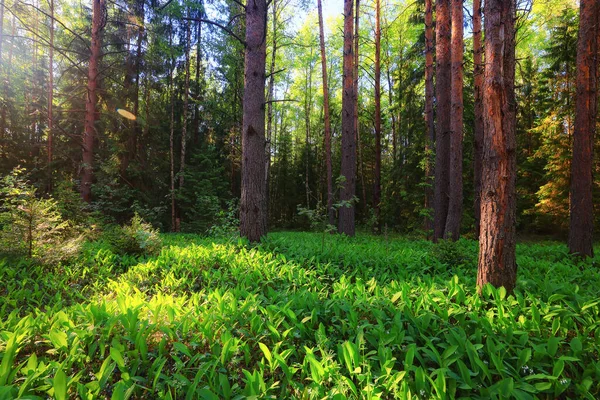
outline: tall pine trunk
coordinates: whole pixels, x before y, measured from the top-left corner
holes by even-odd
[[[448,213],[449,193],[450,145],[451,81],[451,23],[450,0],[438,0],[436,4],[436,100],[437,112],[435,170],[434,195],[434,241],[443,238]]]
[[[444,237],[454,240],[459,240],[462,213],[463,191],[462,166],[463,114],[463,0],[451,0],[452,7],[451,18],[451,47],[451,109],[450,160],[449,199],[448,212]]]
[[[473,51],[474,73],[474,128],[473,151],[474,185],[474,205],[475,227],[475,237],[479,237],[480,229],[480,221],[481,209],[480,204],[481,192],[482,152],[484,126],[483,119],[483,102],[482,95],[484,76],[484,66],[482,56],[483,52],[482,39],[482,9],[481,0],[473,0]]]
[[[53,86],[54,76],[53,72],[54,56],[54,0],[49,0],[49,13],[50,17],[49,36],[49,49],[48,72],[47,106],[47,172],[48,176],[47,185],[47,192],[51,192],[53,189],[53,175],[52,171],[53,151]],[[0,20],[2,19],[1,11],[0,13]],[[0,45],[0,56],[1,54],[1,43]],[[0,22],[0,28],[2,23]]]
[[[249,3],[246,8],[246,31],[245,76],[243,106],[242,159],[242,174],[240,216],[240,235],[253,242],[257,242],[267,234],[267,213],[265,207],[265,119],[265,91],[266,39],[267,5],[266,0],[257,0]]]
[[[577,48],[577,83],[575,121],[573,144],[573,156],[571,165],[570,212],[569,251],[582,257],[593,257],[593,199],[592,195],[593,183],[593,147],[596,124],[597,105],[598,29],[600,6],[597,0],[580,0],[580,9],[579,36]]]
[[[375,212],[376,223],[375,228],[379,234],[381,225],[380,205],[381,201],[381,66],[380,62],[381,56],[381,7],[380,0],[376,0],[375,5],[376,9],[375,32],[375,163],[374,180],[373,205]]]
[[[106,0],[93,0],[92,17],[91,52],[88,67],[88,75],[84,130],[81,180],[80,185],[80,190],[83,200],[89,203],[92,198],[91,186],[93,181],[94,143],[96,135],[95,123],[97,115],[98,68],[101,56],[101,50],[102,46],[101,42],[103,29],[106,21]]]
[[[173,56],[171,59],[169,83],[170,113],[170,129],[169,144],[170,166],[170,191],[171,213],[171,232],[177,232],[176,211],[175,180],[175,162],[174,139],[174,106],[175,102],[174,89],[174,80],[175,60]],[[169,19],[169,26],[171,26],[169,33],[169,47],[172,48],[173,30],[171,23],[171,19]]]
[[[342,185],[340,196],[340,200],[345,203],[339,210],[339,218],[338,231],[349,236],[354,236],[355,232],[355,209],[353,200],[355,196],[356,180],[356,146],[355,107],[356,98],[355,93],[354,76],[353,25],[353,0],[344,0],[344,25],[343,64],[342,122],[341,174],[345,179]]]
[[[324,106],[324,128],[325,134],[324,141],[324,145],[326,165],[327,193],[327,206],[328,220],[330,225],[334,225],[335,221],[335,215],[333,207],[333,178],[332,171],[331,148],[331,126],[329,104],[329,94],[328,85],[327,64],[325,46],[324,28],[322,12],[322,1],[318,0],[318,15],[319,19],[320,47],[321,56]]]
[[[433,0],[425,0],[425,107],[426,139],[426,166],[425,170],[427,183],[432,185],[432,155],[430,154],[433,150],[435,139],[434,112],[433,103],[434,105],[434,84],[433,77],[434,73],[433,60],[434,45],[433,42]],[[425,208],[431,208],[433,201],[433,187],[427,186],[425,192]],[[428,236],[432,227],[432,221],[430,216],[426,216],[424,226]]]
[[[202,64],[202,22],[197,20],[196,35],[196,59],[195,82],[195,91],[194,114],[192,125],[192,134],[194,139],[194,143],[197,144],[200,142],[200,104],[203,98],[202,93],[202,84],[201,80]],[[199,4],[200,6],[200,13],[199,18],[203,18],[204,8],[203,0],[200,0]]]
[[[504,286],[509,294],[515,289],[517,268],[515,252],[516,242],[516,134],[516,109],[514,88],[515,68],[515,0],[485,0],[485,57],[486,63],[483,93],[484,121],[483,163],[481,198],[481,224],[477,284],[478,292],[487,282],[496,287]]]

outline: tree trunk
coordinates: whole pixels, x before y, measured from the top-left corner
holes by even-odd
[[[355,209],[353,201],[355,196],[356,178],[356,146],[355,107],[356,101],[354,79],[354,70],[353,66],[354,60],[353,53],[353,0],[344,0],[344,35],[343,58],[343,83],[342,106],[342,134],[341,165],[341,174],[345,179],[342,186],[340,196],[340,200],[345,203],[339,210],[339,218],[338,231],[349,236],[354,236],[355,232]]]
[[[571,167],[570,212],[569,251],[582,257],[593,257],[593,199],[592,195],[593,183],[593,146],[596,127],[597,101],[597,74],[598,36],[597,32],[599,20],[600,6],[596,0],[580,0],[580,9],[579,36],[577,50],[577,83],[575,121],[573,144],[573,155]]]
[[[202,66],[202,23],[197,20],[197,29],[196,33],[197,39],[196,60],[195,81],[195,92],[194,115],[192,126],[192,134],[194,139],[194,143],[196,144],[200,143],[200,109],[199,107],[203,97],[202,90],[201,76]],[[201,9],[199,17],[203,18],[204,8],[203,0],[199,2]]]
[[[433,77],[434,73],[433,60],[434,45],[433,42],[433,0],[426,0],[425,3],[425,112],[426,134],[426,168],[425,166],[426,181],[429,185],[433,183],[432,170],[432,153],[435,141],[434,111],[433,107],[434,101],[434,84]],[[433,201],[433,188],[426,185],[425,194],[425,209],[431,208]],[[431,216],[425,216],[424,227],[429,239],[429,233],[432,228],[432,223]]]
[[[445,237],[454,240],[459,240],[462,215],[463,190],[462,167],[463,114],[463,0],[452,0],[452,7],[451,18],[452,22],[451,37],[451,109],[450,166],[449,191],[449,199],[448,212],[445,230]]]
[[[0,104],[0,158],[3,158],[4,154],[4,143],[6,135],[5,133],[6,127],[6,119],[5,104],[7,100],[6,97],[6,90],[5,93],[5,99]],[[8,71],[7,69],[3,68],[2,58],[3,40],[4,5],[4,0],[0,0],[0,80],[7,80],[9,77],[4,77],[4,73]]]
[[[267,232],[267,215],[265,207],[265,147],[265,82],[267,5],[266,0],[257,0],[248,4],[246,11],[246,31],[245,76],[243,106],[242,159],[242,174],[240,216],[240,234],[252,242],[258,242]]]
[[[182,119],[181,153],[180,154],[179,184],[179,190],[183,190],[185,167],[186,150],[187,138],[187,125],[189,102],[190,71],[190,58],[191,36],[191,22],[187,21],[186,27],[185,62],[185,76],[184,97]],[[190,17],[190,13],[188,8],[188,17]]]
[[[54,0],[49,0],[49,12],[50,16],[49,37],[49,53],[48,76],[47,105],[47,167],[48,171],[47,192],[50,193],[53,189],[53,175],[52,171],[53,151],[53,85],[54,41]],[[0,21],[2,18],[1,11],[0,13]],[[1,54],[1,43],[0,45],[0,56]]]
[[[313,71],[312,56],[312,47],[311,49],[311,59],[306,71],[307,73],[305,91],[305,106],[304,104],[305,112],[305,150],[306,154],[305,165],[305,184],[306,204],[307,208],[310,208],[310,194],[311,194],[309,182],[310,162],[310,157],[311,153],[310,148],[310,136],[311,120],[310,115],[312,103],[312,75]]]
[[[481,25],[482,17],[482,11],[481,0],[473,0],[473,51],[474,73],[474,132],[473,147],[474,185],[474,205],[475,227],[475,237],[479,237],[480,231],[480,224],[481,206],[480,208],[481,188],[482,158],[483,130],[484,126],[483,119],[483,104],[482,93],[484,77],[484,66],[482,58],[483,49],[482,42],[482,29]]]
[[[366,207],[367,198],[366,191],[364,166],[362,154],[362,150],[360,134],[359,115],[359,106],[358,102],[359,96],[359,48],[360,30],[359,32],[360,12],[360,0],[356,0],[354,23],[354,72],[354,116],[355,138],[358,160],[358,166],[361,180],[362,204]]]
[[[82,168],[80,188],[81,195],[84,201],[91,202],[92,196],[91,188],[93,177],[94,143],[96,134],[95,123],[97,115],[96,105],[97,101],[98,73],[98,67],[101,56],[101,46],[102,33],[106,20],[106,0],[93,0],[92,18],[91,51],[88,68],[87,96],[86,101],[83,145]]]
[[[327,204],[328,220],[330,225],[335,225],[335,213],[333,207],[333,178],[332,171],[331,148],[331,126],[329,104],[329,94],[328,85],[327,64],[325,46],[324,28],[322,12],[322,1],[318,0],[319,29],[320,35],[320,44],[322,71],[323,90],[324,102],[324,126],[325,136],[324,140],[326,167],[327,191]]]
[[[176,209],[175,184],[175,164],[174,141],[174,87],[174,78],[175,60],[173,56],[171,59],[170,71],[169,90],[171,107],[170,114],[170,135],[169,139],[170,159],[170,189],[171,211],[171,232],[177,232]],[[170,18],[169,23],[171,27],[169,31],[169,47],[172,47],[172,40],[173,32]]]
[[[375,230],[378,234],[381,230],[381,214],[380,210],[381,196],[381,66],[380,62],[381,54],[381,7],[380,0],[376,0],[375,5],[376,9],[375,30],[375,162],[374,181],[373,204],[375,212]]]
[[[481,200],[481,226],[477,284],[478,292],[487,282],[496,287],[504,286],[509,294],[514,290],[516,282],[516,259],[515,255],[516,237],[515,225],[516,221],[516,140],[515,136],[516,116],[516,109],[514,88],[515,68],[515,0],[485,0],[485,57],[486,63],[483,93],[484,123],[483,162]]]
[[[269,80],[267,92],[268,93],[267,114],[267,134],[265,146],[265,197],[265,211],[268,215],[270,197],[269,178],[271,163],[271,143],[273,131],[274,95],[274,84],[277,48],[277,0],[273,0],[272,11],[272,41],[271,56],[269,72]]]
[[[437,116],[434,195],[434,242],[443,238],[448,211],[449,197],[450,141],[451,85],[451,25],[450,0],[438,0],[436,4],[436,94]]]

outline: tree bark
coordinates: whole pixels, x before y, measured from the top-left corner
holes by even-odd
[[[49,0],[49,12],[50,16],[49,37],[48,85],[47,96],[47,167],[48,171],[47,192],[50,193],[53,189],[53,173],[52,169],[53,153],[53,80],[54,76],[53,72],[54,54],[54,0]],[[2,16],[0,11],[0,20],[2,20]],[[1,43],[0,45],[0,56],[1,54]],[[1,27],[0,29],[0,36],[1,34]]]
[[[354,23],[354,68],[353,66],[354,74],[354,95],[355,99],[354,108],[354,116],[355,138],[358,160],[358,172],[360,173],[362,197],[362,204],[366,205],[367,200],[365,180],[365,174],[360,134],[359,113],[359,105],[358,101],[359,97],[359,68],[360,64],[359,59],[359,45],[360,33],[359,29],[360,15],[360,0],[356,0]]]
[[[437,115],[434,196],[434,242],[443,238],[448,211],[449,197],[450,141],[451,85],[451,25],[450,0],[438,0],[436,4],[436,97]]]
[[[91,202],[92,196],[91,186],[93,181],[93,172],[94,144],[96,133],[95,122],[97,118],[97,109],[98,67],[101,56],[101,47],[102,33],[106,20],[106,0],[93,0],[92,17],[91,51],[88,68],[87,96],[86,101],[83,145],[82,168],[80,187],[82,199],[87,202]]]
[[[341,174],[345,179],[342,185],[340,196],[340,200],[347,203],[339,209],[339,218],[338,231],[349,236],[355,236],[355,208],[353,202],[355,196],[356,180],[356,143],[355,110],[356,98],[355,93],[354,76],[353,25],[353,0],[344,0],[344,34],[343,57],[343,83],[342,106],[342,127]]]
[[[449,201],[445,232],[445,239],[459,240],[462,215],[463,189],[462,166],[463,114],[463,0],[452,0],[452,7],[451,18],[452,22],[451,35],[451,103],[450,164],[449,193]]]
[[[175,101],[174,96],[174,78],[175,60],[173,56],[171,59],[170,71],[169,90],[171,107],[170,112],[170,134],[169,138],[170,172],[170,189],[171,211],[171,232],[177,232],[176,211],[175,180],[175,164],[174,141],[174,105]],[[172,47],[172,41],[173,31],[170,18],[169,23],[170,28],[169,33],[169,47]]]
[[[278,48],[277,35],[277,0],[273,0],[272,9],[272,38],[271,57],[269,71],[269,80],[267,92],[268,93],[267,114],[267,135],[265,145],[265,197],[265,211],[268,215],[270,197],[269,178],[271,163],[271,143],[273,131],[274,97],[274,84],[277,48]]]
[[[378,234],[381,230],[381,211],[380,207],[381,199],[381,62],[381,7],[380,0],[376,0],[375,5],[376,10],[375,27],[375,163],[374,180],[373,203],[373,207],[375,211],[375,230]]]
[[[426,134],[426,165],[425,169],[426,177],[426,183],[432,184],[432,153],[435,141],[434,110],[434,84],[433,77],[434,73],[433,60],[433,54],[434,50],[433,37],[434,32],[433,23],[433,0],[425,0],[425,112]],[[425,202],[424,207],[427,209],[431,207],[433,203],[433,188],[426,185]],[[429,239],[429,233],[432,228],[432,221],[430,216],[425,216],[424,227]]]
[[[514,88],[515,68],[515,0],[485,0],[485,57],[486,63],[483,93],[484,121],[483,162],[481,200],[481,225],[477,285],[479,293],[486,282],[498,287],[504,286],[509,294],[515,289],[517,268],[515,252],[516,240],[516,188],[516,139],[515,135],[516,119],[516,108]]]
[[[481,190],[482,156],[483,132],[484,125],[483,120],[483,104],[482,93],[484,77],[484,66],[482,56],[483,51],[482,40],[482,11],[481,0],[473,0],[473,50],[474,72],[474,128],[473,151],[474,181],[474,205],[475,227],[475,237],[479,237],[480,229],[480,220],[481,210],[480,206]]]
[[[194,139],[194,143],[197,144],[200,142],[200,104],[203,98],[201,77],[202,65],[202,23],[197,20],[197,29],[196,34],[197,40],[195,80],[195,92],[194,115],[192,126],[192,134]],[[199,4],[201,8],[200,14],[200,18],[202,18],[204,13],[204,4],[203,0],[200,0]]]
[[[569,251],[581,257],[593,257],[593,251],[593,146],[596,127],[597,101],[598,35],[597,31],[599,20],[600,6],[596,0],[580,0],[580,9],[579,35],[577,49],[577,83],[575,121],[573,144],[573,156],[571,165],[570,210]]]
[[[267,5],[266,0],[257,0],[248,4],[246,11],[246,40],[245,63],[245,78],[243,104],[242,161],[242,174],[240,216],[240,234],[251,242],[257,242],[267,234],[267,215],[265,207],[265,178],[265,81]]]
[[[184,181],[185,165],[187,138],[187,125],[189,102],[190,71],[190,58],[191,36],[191,22],[187,20],[186,29],[185,72],[184,100],[183,104],[182,123],[181,150],[180,156],[179,183],[179,190],[183,189]],[[190,17],[189,8],[188,10],[188,17]]]
[[[324,142],[326,166],[327,192],[327,206],[328,220],[330,225],[335,225],[335,213],[333,207],[333,178],[332,171],[331,148],[331,125],[329,103],[329,94],[328,85],[327,64],[325,46],[324,26],[322,12],[322,1],[318,0],[319,31],[320,33],[320,46],[322,70],[323,91],[324,101],[324,129],[325,133]]]

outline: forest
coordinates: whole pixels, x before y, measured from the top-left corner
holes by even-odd
[[[600,221],[598,102],[600,79],[600,1],[589,0],[0,0],[0,400],[7,399],[449,399],[600,399],[600,259],[594,228]]]

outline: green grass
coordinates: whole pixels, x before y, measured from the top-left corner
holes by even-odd
[[[336,398],[448,398],[483,399],[512,397],[517,399],[600,398],[600,272],[593,262],[578,263],[571,259],[564,245],[547,243],[518,246],[519,279],[514,297],[488,286],[481,297],[475,293],[477,243],[470,241],[435,246],[427,242],[362,235],[354,239],[332,236],[304,233],[274,233],[260,246],[252,248],[242,243],[184,235],[165,235],[161,254],[153,258],[118,257],[99,244],[88,244],[80,262],[51,269],[16,262],[0,261],[0,398],[170,398]]]

